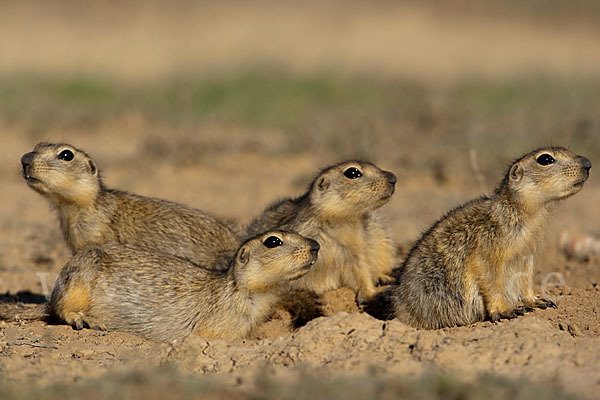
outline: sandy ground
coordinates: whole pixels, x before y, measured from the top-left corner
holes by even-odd
[[[499,323],[479,323],[474,326],[430,331],[417,330],[396,321],[382,322],[358,311],[350,291],[342,290],[327,294],[325,299],[327,315],[294,332],[288,328],[289,315],[280,310],[250,339],[231,342],[190,337],[182,342],[158,344],[121,332],[76,331],[67,326],[50,326],[44,323],[0,323],[0,373],[9,381],[46,383],[78,381],[116,370],[168,365],[194,374],[215,375],[234,385],[250,385],[258,371],[284,377],[308,370],[329,376],[360,373],[375,368],[383,374],[414,376],[433,369],[450,372],[468,380],[488,371],[506,376],[543,381],[554,380],[575,393],[592,396],[600,389],[600,285],[597,259],[582,263],[567,260],[557,250],[557,235],[563,230],[597,234],[599,184],[592,169],[592,176],[582,192],[558,206],[550,219],[542,252],[537,256],[535,281],[538,286],[544,281],[560,284],[547,292],[558,303],[558,309],[538,310],[518,319]],[[269,202],[282,196],[300,193],[318,168],[339,160],[304,153],[283,157],[266,157],[257,153],[241,151],[234,155],[224,155],[196,165],[180,166],[169,164],[158,165],[136,153],[136,135],[120,136],[116,133],[105,132],[101,135],[83,135],[74,142],[82,147],[91,150],[103,170],[107,185],[187,203],[221,216],[243,221],[259,212]],[[1,205],[0,292],[13,294],[27,289],[34,294],[22,298],[29,302],[43,301],[43,295],[70,254],[63,242],[54,216],[45,200],[26,186],[19,175],[19,157],[33,147],[32,139],[23,139],[19,132],[7,130],[8,140],[0,164]],[[430,176],[404,172],[399,165],[376,160],[382,167],[397,172],[400,178],[396,194],[384,208],[391,231],[401,248],[406,249],[419,232],[449,207],[478,194],[478,185],[454,178],[441,186]]]

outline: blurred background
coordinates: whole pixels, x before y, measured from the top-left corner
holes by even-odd
[[[592,0],[504,1],[332,1],[112,1],[92,2],[1,1],[0,5],[0,132],[3,150],[0,172],[4,240],[0,248],[0,264],[17,268],[41,268],[34,260],[46,260],[49,271],[60,267],[68,255],[46,202],[22,183],[18,158],[40,141],[66,141],[89,152],[97,161],[109,186],[186,203],[225,217],[245,222],[277,198],[300,194],[320,168],[348,158],[365,158],[399,175],[398,192],[385,209],[396,240],[408,244],[447,208],[485,192],[490,192],[512,160],[536,146],[564,145],[596,162],[600,153],[600,3]],[[598,234],[598,185],[594,170],[585,190],[561,207],[560,228]],[[23,250],[35,242],[35,250]]]

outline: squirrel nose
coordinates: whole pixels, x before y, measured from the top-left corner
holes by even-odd
[[[32,162],[34,157],[35,153],[31,152],[23,155],[21,159],[21,163],[24,167],[27,166],[31,165]]]
[[[320,246],[318,242],[314,240],[311,239],[311,244],[310,251],[311,253],[316,255],[320,249]]]
[[[584,168],[588,173],[592,166],[591,162],[588,158],[581,156],[579,156],[579,158],[583,169]]]
[[[384,173],[388,181],[391,185],[395,185],[395,184],[397,181],[397,177],[392,173],[388,171],[384,171]]]

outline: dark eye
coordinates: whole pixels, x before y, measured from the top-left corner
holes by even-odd
[[[74,157],[74,155],[72,151],[68,150],[64,150],[60,152],[58,156],[58,159],[66,161],[71,161]]]
[[[344,176],[348,178],[349,179],[355,179],[361,177],[362,175],[361,171],[354,167],[350,167],[344,171]]]
[[[537,163],[544,166],[549,165],[555,162],[555,159],[550,155],[546,153],[545,153],[541,155],[536,159]]]
[[[268,248],[274,248],[283,245],[283,243],[278,237],[274,236],[270,236],[264,240],[263,244]]]

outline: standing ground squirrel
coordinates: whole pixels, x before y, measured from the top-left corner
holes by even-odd
[[[154,341],[166,341],[182,338],[192,332],[206,338],[242,338],[251,333],[267,316],[291,281],[305,275],[318,258],[319,244],[315,241],[293,233],[271,231],[244,242],[230,262],[225,272],[203,268],[181,258],[128,245],[110,244],[97,248],[88,248],[76,254],[63,268],[54,284],[49,303],[30,308],[18,303],[0,303],[0,318],[7,320],[37,320],[52,317],[78,328],[86,327],[130,332]]]
[[[280,229],[294,232],[313,238],[319,242],[322,248],[319,260],[311,271],[291,286],[296,289],[308,289],[320,295],[326,291],[346,287],[350,288],[356,293],[358,302],[363,303],[377,292],[376,285],[378,281],[388,281],[395,261],[395,249],[382,222],[377,209],[389,201],[394,191],[396,180],[395,174],[380,169],[371,163],[355,161],[347,161],[329,167],[320,172],[305,194],[296,198],[283,200],[270,206],[246,228],[245,236],[250,236],[272,229]]]
[[[535,308],[555,307],[553,302],[537,297],[533,291],[533,272],[530,258],[542,237],[545,218],[553,204],[580,191],[588,177],[591,163],[587,158],[578,156],[563,148],[549,147],[536,150],[515,161],[492,195],[478,198],[452,210],[440,219],[418,240],[397,272],[398,282],[381,294],[391,305],[393,316],[415,327],[432,328],[466,325],[489,318],[494,321],[504,318],[513,318]],[[518,305],[520,299],[524,306]]]
[[[219,266],[216,261],[232,255],[241,244],[233,231],[210,215],[195,209],[169,201],[141,196],[105,187],[95,162],[84,152],[68,144],[39,143],[30,153],[21,156],[22,174],[28,185],[50,201],[51,205],[56,209],[64,237],[73,254],[88,246],[97,246],[112,242],[144,246],[161,252],[186,258],[198,264]]]

